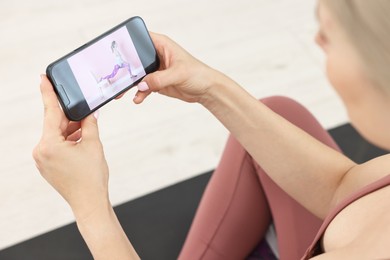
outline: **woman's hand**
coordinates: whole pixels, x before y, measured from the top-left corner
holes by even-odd
[[[108,194],[108,167],[104,155],[102,145],[99,138],[97,122],[96,118],[92,114],[80,122],[70,122],[65,116],[58,103],[57,98],[49,81],[46,76],[42,76],[41,87],[41,91],[44,107],[44,121],[42,138],[33,151],[33,156],[36,162],[37,167],[42,175],[62,196],[69,204],[74,212],[75,216],[83,218],[88,216],[98,207],[106,207],[109,205]]]
[[[195,58],[173,41],[167,37],[160,34],[150,33],[160,59],[160,67],[159,71],[147,75],[138,86],[138,91],[133,101],[137,104],[142,103],[147,96],[152,92],[157,92],[164,95],[180,99],[187,102],[201,102],[202,98],[209,90],[212,87],[214,79],[222,74],[212,69]]]
[[[95,259],[140,259],[132,246],[122,228],[109,201],[108,192],[108,168],[99,137],[97,122],[96,118],[91,115],[80,122],[70,122],[65,116],[59,105],[52,87],[46,76],[42,76],[41,90],[44,107],[44,122],[42,138],[34,150],[33,154],[37,167],[45,179],[61,194],[71,207],[75,215],[78,227],[94,258]]]

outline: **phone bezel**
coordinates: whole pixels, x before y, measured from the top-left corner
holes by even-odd
[[[46,71],[48,78],[52,84],[57,95],[60,104],[67,118],[72,121],[79,121],[108,103],[137,84],[148,74],[159,69],[159,60],[158,55],[145,23],[141,17],[136,16],[128,19],[119,24],[84,44],[73,51],[67,54],[48,65]],[[155,58],[148,64],[144,64],[144,60],[142,60],[139,49],[135,43],[136,49],[146,73],[146,75],[137,80],[116,94],[104,101],[96,107],[91,110],[88,105],[78,109],[72,108],[68,108],[66,91],[63,90],[63,86],[57,82],[56,78],[53,75],[53,68],[63,62],[67,62],[67,59],[80,52],[112,33],[125,26],[126,27],[134,43],[134,35],[135,34],[143,34],[141,39],[136,39],[144,43],[148,43],[150,46],[144,47],[150,51],[149,55]],[[139,32],[130,31],[128,25],[128,24],[141,21],[143,30],[145,31]],[[68,87],[80,88],[78,84],[75,86],[70,86]]]

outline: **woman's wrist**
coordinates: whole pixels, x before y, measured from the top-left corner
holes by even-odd
[[[78,204],[71,207],[76,220],[76,222],[81,224],[85,222],[89,222],[91,218],[95,220],[96,216],[106,216],[110,214],[113,210],[110,202],[109,199],[105,199],[101,198],[96,200],[92,200],[86,203],[78,203]]]
[[[218,98],[217,94],[218,92],[223,94],[223,89],[226,84],[229,84],[229,78],[221,72],[218,71],[211,68],[210,69],[210,73],[208,73],[208,76],[206,80],[206,85],[205,89],[207,90],[199,99],[199,103],[205,107],[208,108],[214,102],[216,98]]]
[[[220,108],[225,109],[229,104],[234,97],[238,95],[242,91],[246,93],[236,82],[221,72],[215,70],[211,74],[210,79],[208,83],[207,92],[200,98],[199,103],[211,112],[215,113],[214,112]]]
[[[79,214],[81,213],[74,213],[77,225],[82,233],[83,228],[84,229],[93,228],[94,226],[98,226],[102,224],[102,223],[106,223],[111,222],[115,214],[111,205],[107,205],[103,206],[100,206],[95,208],[94,210],[87,213]]]
[[[140,259],[127,237],[110,203],[102,203],[86,215],[75,213],[78,228],[88,247],[93,255],[94,259]]]

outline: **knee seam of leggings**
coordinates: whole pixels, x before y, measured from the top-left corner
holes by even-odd
[[[242,170],[244,163],[246,160],[250,160],[251,157],[250,156],[246,151],[245,157],[240,166],[240,173],[237,180],[235,184],[234,190],[229,201],[228,205],[225,210],[219,222],[217,227],[213,233],[212,237],[211,238],[208,242],[204,243],[206,244],[206,246],[203,253],[201,255],[200,259],[203,259],[207,251],[207,250],[212,248],[211,246],[212,242],[214,239],[225,218],[226,217],[236,193],[238,185],[241,179],[242,174]]]

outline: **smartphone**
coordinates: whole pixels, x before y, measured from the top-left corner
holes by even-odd
[[[144,22],[141,17],[134,17],[125,21],[49,65],[46,70],[46,73],[53,86],[65,114],[70,121],[79,121],[95,111],[116,97],[137,84],[149,73],[156,71],[159,67],[159,61],[157,53]]]

